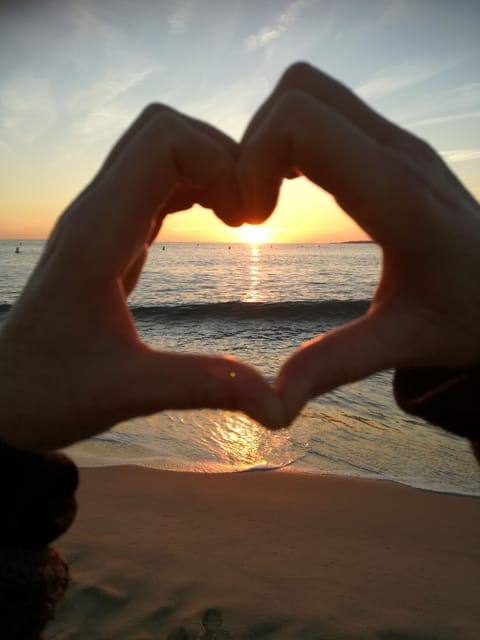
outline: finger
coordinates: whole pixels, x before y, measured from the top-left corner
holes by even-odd
[[[126,411],[131,415],[147,414],[166,409],[185,409],[216,408],[235,411],[242,411],[255,420],[271,428],[277,428],[285,425],[283,407],[279,398],[267,381],[254,369],[234,358],[226,356],[222,357],[168,353],[159,353],[146,348],[129,360],[127,374],[123,379],[124,390],[123,397],[126,403]]]
[[[391,144],[392,140],[409,134],[374,111],[351,91],[348,87],[307,63],[299,62],[290,66],[283,75],[272,93],[258,110],[252,119],[243,136],[242,143],[246,142],[255,132],[272,110],[281,97],[292,90],[298,90],[309,95],[320,103],[329,106],[377,141],[383,143]]]
[[[178,184],[175,190],[165,205],[162,212],[164,215],[175,212],[187,210],[197,203],[203,206],[208,206],[205,191],[197,187],[183,184]]]
[[[143,269],[148,253],[147,247],[146,245],[142,251],[141,251],[128,268],[123,278],[123,286],[125,297],[129,296],[135,287]]]
[[[204,198],[202,192],[198,189],[184,185],[179,185],[164,207],[154,218],[151,223],[151,227],[144,247],[133,259],[131,265],[129,265],[123,278],[123,285],[126,297],[128,297],[135,287],[140,276],[148,254],[148,248],[155,240],[160,230],[164,218],[166,214],[189,209],[196,202],[201,202]]]
[[[234,226],[238,226],[243,223],[243,212],[239,206],[240,199],[236,183],[232,189],[232,181],[227,181],[227,196],[218,195],[215,190],[222,189],[223,182],[213,186],[214,195],[210,194],[205,190],[187,184],[179,185],[163,209],[165,214],[173,212],[187,210],[197,202],[205,207],[214,209],[217,215],[227,224]],[[180,115],[167,105],[157,104],[150,104],[142,113],[116,144],[107,157],[102,167],[90,186],[89,189],[103,179],[110,168],[124,151],[131,140],[154,119],[161,113],[176,116]],[[223,132],[207,123],[189,116],[182,113],[182,117],[190,127],[209,138],[225,149],[234,162],[238,156],[239,145],[231,138]]]
[[[398,346],[394,341],[384,338],[389,329],[382,326],[382,321],[374,314],[365,316],[338,329],[333,330],[303,345],[285,362],[279,372],[274,386],[283,399],[287,423],[291,423],[301,410],[305,403],[312,398],[327,392],[339,386],[359,380],[375,372],[391,367],[398,353]]]
[[[166,105],[154,103],[147,106],[139,116],[121,137],[110,151],[101,168],[95,177],[90,186],[101,180],[111,166],[123,152],[126,147],[133,138],[148,124],[161,113],[167,113],[176,114],[175,110]],[[232,158],[236,158],[238,154],[238,145],[234,140],[218,129],[207,123],[189,116],[183,114],[183,118],[188,122],[191,127],[211,138],[224,147],[231,154]]]
[[[368,197],[366,191],[371,183],[368,172],[376,161],[376,146],[369,137],[332,109],[318,102],[308,94],[297,90],[292,90],[283,94],[243,146],[237,169],[245,207],[261,219],[267,217],[275,206],[279,187],[285,174],[292,166],[298,169],[310,179],[338,197],[345,196],[360,202]]]
[[[193,126],[191,120],[171,110],[160,109],[155,117],[151,117],[147,123],[125,148],[123,153],[112,163],[104,181],[124,185],[119,194],[131,198],[136,195],[140,198],[139,209],[149,212],[161,201],[164,193],[168,192],[168,196],[158,208],[165,213],[192,205],[195,197],[203,204],[208,203],[219,215],[228,220],[238,207],[240,201],[234,168],[233,140],[225,143],[223,134],[212,135],[212,128],[206,125],[201,127],[197,120]]]
[[[129,265],[123,279],[123,285],[127,298],[135,287],[144,265],[148,254],[148,248],[155,240],[160,230],[164,218],[166,214],[179,211],[187,210],[196,202],[202,203],[205,199],[202,191],[194,187],[189,187],[185,185],[179,185],[162,210],[154,218],[151,224],[151,228],[147,237],[145,247],[134,258],[131,265]]]
[[[238,191],[231,154],[225,147],[193,127],[181,116],[170,111],[160,111],[156,117],[152,117],[124,146],[122,150],[110,164],[101,181],[90,191],[77,208],[82,210],[75,216],[71,211],[69,223],[71,246],[66,247],[78,257],[78,253],[85,253],[85,262],[92,266],[97,276],[103,271],[123,273],[132,260],[143,247],[151,231],[152,220],[163,210],[178,183],[191,185],[198,189],[209,190],[212,206],[223,212],[228,219],[229,212],[238,208]],[[89,255],[93,247],[95,256]]]
[[[383,245],[391,244],[402,245],[411,232],[409,216],[416,219],[423,200],[429,192],[419,190],[419,176],[401,157],[377,142],[341,114],[324,104],[320,103],[308,94],[297,90],[292,90],[283,94],[271,111],[244,145],[236,168],[245,208],[250,212],[249,222],[258,222],[267,218],[275,206],[281,181],[289,167],[294,166],[311,180],[334,195],[339,204],[375,240]],[[392,203],[401,210],[405,202],[404,215],[390,215]]]

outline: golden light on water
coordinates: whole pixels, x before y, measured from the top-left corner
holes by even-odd
[[[252,244],[250,248],[250,258],[248,263],[249,277],[248,287],[245,300],[248,302],[261,302],[264,298],[261,292],[260,281],[260,276],[261,264],[260,260],[261,254],[261,250],[257,244]]]
[[[216,429],[215,438],[217,446],[222,450],[225,457],[230,464],[252,466],[266,465],[266,454],[270,452],[270,448],[268,445],[268,433],[264,432],[263,429],[246,417],[233,414],[223,413],[222,420],[217,422]]]
[[[254,244],[261,244],[269,241],[270,235],[270,231],[266,226],[251,225],[245,224],[237,230],[243,242]]]

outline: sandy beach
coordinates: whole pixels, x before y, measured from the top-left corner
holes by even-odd
[[[262,472],[215,475],[165,472],[138,467],[119,466],[80,470],[79,513],[73,527],[56,545],[70,563],[73,581],[68,594],[46,636],[47,640],[113,639],[144,640],[197,637],[202,633],[201,616],[207,608],[216,608],[222,617],[222,628],[230,633],[216,637],[246,640],[294,639],[405,640],[477,640],[480,636],[480,499],[426,492],[391,483],[280,472]]]

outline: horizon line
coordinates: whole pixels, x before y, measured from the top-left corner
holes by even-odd
[[[253,244],[260,245],[289,244],[353,244],[374,243],[374,241],[369,239],[359,240],[334,240],[304,241],[264,241],[260,242],[238,241],[208,240],[186,241],[188,240],[156,240],[151,244],[219,244],[236,245],[245,244],[249,245]],[[14,237],[8,238],[0,238],[0,242],[21,242],[40,241],[44,242],[48,241],[49,237],[44,238]]]

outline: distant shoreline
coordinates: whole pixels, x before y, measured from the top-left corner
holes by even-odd
[[[348,241],[343,241],[331,242],[328,244],[374,244],[374,240],[352,240]]]

